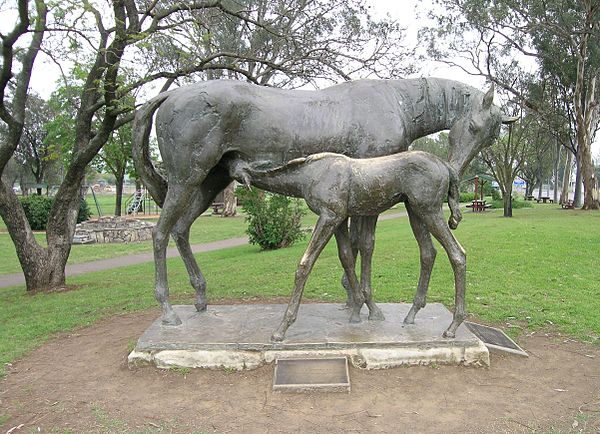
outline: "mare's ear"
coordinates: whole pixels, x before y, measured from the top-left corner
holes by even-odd
[[[489,89],[483,97],[482,106],[483,109],[489,109],[491,106],[493,102],[495,87],[494,83],[493,82],[491,86]]]

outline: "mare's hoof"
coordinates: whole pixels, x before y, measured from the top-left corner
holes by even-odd
[[[207,303],[205,302],[201,302],[203,303],[195,303],[195,307],[198,312],[202,312],[207,310]]]
[[[163,325],[170,326],[178,326],[182,324],[182,322],[178,316],[173,311],[171,314],[167,314],[163,315],[162,322]]]
[[[414,324],[414,317],[408,316],[403,320],[403,323],[406,325],[410,325]]]
[[[443,337],[446,338],[455,338],[455,332],[452,332],[448,330],[446,330],[445,332],[444,330]]]
[[[368,319],[372,321],[384,321],[385,319],[385,317],[381,310],[377,309],[369,313],[369,315]]]

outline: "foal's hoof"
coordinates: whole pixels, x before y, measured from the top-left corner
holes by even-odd
[[[446,338],[455,338],[455,332],[454,332],[447,330],[445,332],[444,330],[443,337]]]
[[[277,331],[272,334],[271,339],[272,342],[281,342],[284,340],[285,334],[279,331]]]
[[[415,321],[415,318],[409,314],[410,315],[407,315],[403,321],[404,324],[407,325],[413,325]]]
[[[354,312],[352,312],[351,316],[350,314],[349,322],[352,323],[359,323],[361,322],[360,313]]]
[[[168,326],[178,326],[182,324],[182,322],[178,316],[173,312],[168,313],[170,314],[164,314],[162,320],[162,324]]]
[[[207,303],[205,302],[201,302],[203,303],[195,303],[195,307],[198,312],[201,312],[206,311],[207,307]]]

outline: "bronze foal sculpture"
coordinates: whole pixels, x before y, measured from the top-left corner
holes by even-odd
[[[406,151],[413,140],[449,128],[458,139],[450,150],[450,163],[460,173],[472,158],[481,144],[488,144],[497,136],[502,118],[499,108],[492,104],[493,88],[485,95],[476,89],[456,81],[430,78],[402,80],[363,80],[348,82],[318,91],[285,90],[263,87],[231,80],[217,80],[199,83],[160,94],[140,108],[135,116],[133,150],[136,169],[156,202],[163,208],[154,232],[155,294],[162,308],[164,324],[177,325],[181,322],[170,305],[166,264],[166,250],[170,234],[174,238],[196,292],[196,307],[199,312],[206,309],[206,282],[193,256],[189,242],[189,229],[194,220],[207,209],[214,198],[232,179],[221,163],[230,153],[238,153],[246,162],[268,162],[271,166],[284,164],[290,160],[325,151],[335,152],[357,158],[375,157]],[[157,136],[165,175],[160,174],[153,166],[148,147],[153,114],[157,109],[156,124]]]
[[[247,185],[251,183],[263,189],[286,195],[304,198],[309,208],[319,216],[307,248],[297,268],[293,293],[281,324],[271,337],[275,341],[283,340],[286,330],[295,321],[305,284],[316,260],[331,237],[335,234],[340,259],[347,275],[354,299],[350,322],[360,322],[360,308],[366,302],[370,311],[370,317],[381,318],[379,310],[371,300],[371,294],[359,289],[354,267],[354,260],[348,235],[347,219],[351,216],[376,216],[399,202],[404,202],[412,222],[418,225],[424,236],[431,234],[441,243],[448,255],[454,271],[456,293],[454,319],[443,336],[454,337],[456,330],[466,316],[464,300],[466,268],[466,256],[463,249],[453,236],[449,227],[456,228],[461,218],[459,207],[458,177],[454,169],[434,155],[417,150],[388,156],[368,159],[353,159],[339,154],[323,153],[293,160],[281,167],[265,170],[254,168],[241,159],[235,158],[228,165],[231,176]],[[441,204],[447,197],[451,213],[449,224],[445,221]],[[414,318],[415,310],[423,306],[417,305],[409,314]]]

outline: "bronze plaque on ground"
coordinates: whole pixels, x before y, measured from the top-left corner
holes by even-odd
[[[336,358],[289,359],[277,359],[275,368],[273,388],[274,391],[289,392],[295,392],[293,393],[314,391],[327,392],[350,392],[350,385],[347,358],[343,357]]]
[[[528,357],[528,354],[500,329],[469,322],[465,322],[465,323],[469,330],[481,340],[489,349]]]

